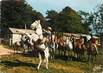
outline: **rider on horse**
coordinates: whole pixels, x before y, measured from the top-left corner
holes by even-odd
[[[96,38],[95,38],[92,36],[90,40],[91,42],[91,44],[96,51],[97,55],[98,53],[98,51],[96,42]]]

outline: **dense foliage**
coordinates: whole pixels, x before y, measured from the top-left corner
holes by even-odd
[[[103,32],[103,4],[101,4],[98,8],[96,12],[92,13],[88,13],[81,11],[78,12],[69,7],[69,6],[64,8],[59,12],[54,11],[56,10],[51,10],[47,11],[47,15],[45,18],[39,11],[38,13],[34,7],[34,9],[28,4],[27,3],[25,0],[4,0],[6,1],[2,1],[1,6],[1,22],[0,26],[9,27],[21,28],[25,28],[25,24],[27,28],[30,28],[30,24],[36,20],[40,19],[41,20],[41,24],[45,27],[50,26],[52,27],[54,31],[63,32],[81,33],[89,33],[91,31],[96,33],[100,33]]]
[[[89,26],[90,26],[89,31],[91,34],[101,35],[99,34],[103,33],[103,3],[99,5],[96,9],[97,11],[90,13],[88,13],[81,11],[79,13],[82,17],[81,18],[83,19],[80,19],[84,22],[82,23],[88,26],[85,26],[85,28]]]
[[[81,22],[80,15],[74,10],[69,7],[64,7],[66,8],[62,9],[62,11],[58,13],[56,11],[52,10],[47,12],[47,18],[48,22],[51,26],[52,27],[53,27],[55,31],[63,32],[67,32],[80,33],[85,33],[86,31],[86,29],[84,27]]]
[[[3,22],[1,22],[3,26],[8,27],[24,28],[25,28],[25,24],[26,25],[28,29],[30,25],[30,24],[36,20],[39,19],[43,21],[44,19],[43,15],[39,12],[36,12],[38,11],[31,9],[33,8],[24,1],[26,0],[19,0],[21,1],[15,0],[5,0],[7,1],[2,1],[1,8],[1,21]]]

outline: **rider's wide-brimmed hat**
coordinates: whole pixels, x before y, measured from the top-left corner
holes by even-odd
[[[48,30],[52,31],[52,28],[50,27],[48,27]]]

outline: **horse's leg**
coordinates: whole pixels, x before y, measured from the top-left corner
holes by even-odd
[[[15,53],[18,53],[19,45],[17,45],[15,49]]]
[[[23,47],[24,51],[24,55],[26,52],[26,44],[24,44],[24,49]]]
[[[73,60],[74,54],[73,49],[69,51],[73,52],[71,54],[71,60]]]
[[[19,46],[17,46],[15,50],[15,53],[18,53]]]
[[[18,49],[18,53],[21,53],[21,47],[19,45]]]
[[[66,49],[67,48],[63,47],[64,52],[64,56],[66,56]]]
[[[96,55],[94,55],[94,61],[96,61]]]
[[[78,55],[78,59],[80,62],[81,58],[81,49],[79,49],[78,52],[79,52]]]
[[[74,51],[75,51],[75,58],[78,59],[78,51],[76,47]]]
[[[65,48],[63,46],[62,50],[63,48],[63,56],[65,56]]]
[[[60,48],[58,48],[58,56],[61,56],[60,52]]]
[[[90,63],[93,63],[94,57],[91,53],[90,59]]]
[[[95,57],[94,51],[91,51],[91,62],[93,62]]]
[[[53,48],[53,58],[55,58],[55,55],[56,51],[55,53],[55,48]]]
[[[58,46],[57,51],[57,55],[60,55],[59,48]]]
[[[33,54],[36,58],[38,51],[36,47],[35,46],[34,44],[33,48],[33,52],[34,50]]]
[[[19,46],[16,46],[15,51],[15,53],[18,53]]]
[[[65,51],[63,46],[62,48],[62,53],[63,57],[65,55]]]
[[[59,53],[61,57],[62,52],[61,54],[61,48],[59,48]]]
[[[53,59],[53,48],[51,48],[51,59]]]
[[[53,59],[53,48],[51,48],[51,59]]]
[[[58,49],[58,54],[60,57],[60,46]]]
[[[76,49],[75,51],[75,57],[77,60],[78,57],[78,53]]]
[[[59,47],[59,54],[61,57],[61,49]]]
[[[39,52],[39,61],[40,59],[37,69],[41,68],[40,67],[42,62],[41,54]]]
[[[80,55],[80,61],[82,61],[83,57],[82,58],[83,54],[81,52]]]
[[[72,60],[73,56],[73,54],[72,50],[70,50],[68,51],[70,55],[68,56],[70,56],[70,60]]]
[[[60,55],[60,46],[58,49],[58,55]]]
[[[81,48],[80,51],[80,62],[82,60],[83,52]]]
[[[85,59],[85,49],[83,47],[82,54],[82,59]]]
[[[50,53],[50,59],[52,59],[52,49],[51,47],[49,51]]]
[[[90,59],[90,55],[88,53],[87,57],[87,61],[88,63]]]
[[[46,69],[48,69],[48,57],[44,58],[46,59]]]
[[[82,56],[82,52],[80,48],[79,47],[78,54],[78,60],[80,61]]]
[[[63,50],[62,49],[64,48],[60,47],[60,56],[64,55],[63,54]]]
[[[82,59],[85,59],[85,50],[83,48],[82,55]]]
[[[61,57],[63,54],[63,50],[62,49],[64,48],[60,48],[60,53]]]
[[[80,62],[82,59],[83,53],[82,49],[80,49],[79,58]]]
[[[79,60],[79,53],[77,51],[77,60]]]
[[[23,43],[23,55],[25,52],[25,45]]]
[[[96,61],[97,54],[95,54],[95,59]]]
[[[78,61],[78,56],[79,52],[78,54],[78,49],[76,47],[76,58]]]
[[[31,47],[31,45],[27,44],[27,45],[28,53]]]
[[[80,58],[80,54],[81,53],[77,52],[77,60],[81,59]]]
[[[14,53],[16,53],[16,49],[17,47],[14,48]]]
[[[76,57],[76,52],[74,47],[72,51],[73,53],[73,57]]]
[[[91,58],[91,63],[95,62],[94,61],[94,55],[92,55]]]
[[[96,59],[96,55],[94,53],[92,56],[92,61],[93,63]]]
[[[64,56],[66,56],[66,49],[64,47]]]
[[[90,60],[90,54],[89,51],[87,55],[88,55],[87,58],[88,63]]]
[[[54,49],[52,47],[52,60],[54,57]]]
[[[90,54],[89,57],[89,63],[93,62],[92,61],[92,54]]]
[[[17,53],[15,51],[16,47],[14,47],[14,53]]]
[[[64,56],[64,51],[62,47],[62,51],[60,52],[62,52],[62,56]]]

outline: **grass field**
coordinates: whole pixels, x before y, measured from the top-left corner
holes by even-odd
[[[0,73],[103,73],[100,71],[103,71],[103,50],[100,50],[99,55],[97,57],[95,62],[90,64],[87,62],[73,61],[58,59],[49,60],[49,68],[50,69],[46,70],[43,64],[40,69],[41,70],[37,70],[36,68],[39,61],[38,58],[31,56],[19,54],[14,54],[6,56],[4,56],[0,57]]]

